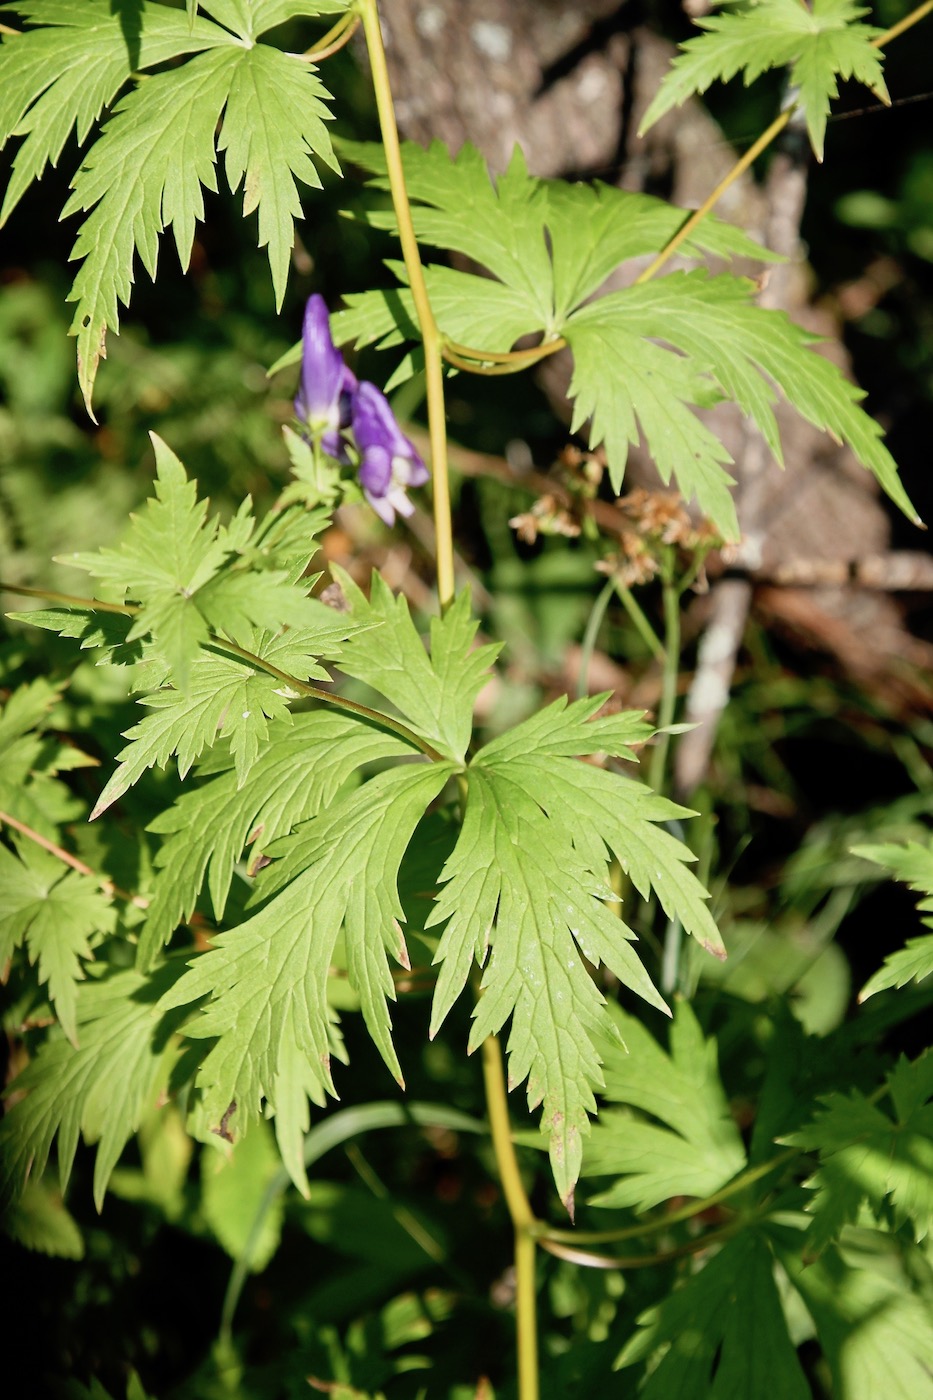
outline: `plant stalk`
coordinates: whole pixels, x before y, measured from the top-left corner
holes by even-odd
[[[665,563],[663,574],[663,606],[665,630],[664,643],[664,663],[661,700],[659,708],[657,728],[664,731],[673,721],[676,703],[680,661],[681,639],[680,608],[680,591],[674,578],[674,561],[672,551]],[[660,733],[653,753],[649,771],[649,786],[656,792],[661,792],[663,788],[670,735],[666,733]]]
[[[485,1089],[492,1141],[503,1192],[515,1234],[516,1318],[518,1362],[518,1400],[540,1400],[535,1283],[536,1239],[540,1228],[533,1212],[522,1182],[512,1137],[501,1049],[497,1036],[490,1036],[483,1042],[482,1051]]]
[[[429,299],[406,186],[398,132],[376,0],[358,0],[371,65],[373,84],[390,188],[402,252],[425,352],[426,393],[431,451],[439,602],[442,613],[451,604],[455,591],[453,545],[443,380],[442,341]]]
[[[582,699],[589,694],[589,671],[598,635],[610,600],[615,588],[614,580],[609,579],[598,595],[591,609],[581,644],[577,685],[577,698]]]

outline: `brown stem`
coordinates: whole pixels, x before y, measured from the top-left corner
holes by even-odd
[[[94,879],[108,896],[117,897],[141,909],[148,909],[149,901],[142,897],[126,892],[106,877],[102,877],[80,859],[10,814],[0,810],[0,825],[7,825],[49,853],[81,875]]]

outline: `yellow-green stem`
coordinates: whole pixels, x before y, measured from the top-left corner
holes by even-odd
[[[892,40],[896,38],[919,22],[933,11],[933,0],[926,0],[921,5],[883,33],[872,40],[871,45],[878,48],[882,48]]]
[[[453,599],[455,587],[452,527],[448,468],[441,339],[428,295],[405,182],[401,151],[376,0],[357,0],[369,54],[380,129],[401,248],[425,352],[426,392],[431,453],[437,558],[436,562],[439,602],[443,612]]]
[[[459,356],[475,360],[506,364],[521,362],[550,355],[565,347],[566,343],[561,336],[538,345],[521,350],[497,352],[467,346],[444,336],[443,343],[445,352],[449,350]]]
[[[0,580],[0,593],[7,592],[20,596],[37,598],[52,603],[84,608],[90,610],[134,617],[138,609],[135,605],[114,603],[51,590],[41,589],[20,585],[16,585]]]
[[[537,1332],[535,1280],[536,1251],[535,1244],[540,1228],[536,1220],[522,1182],[512,1137],[501,1049],[497,1037],[491,1036],[484,1041],[482,1048],[485,1090],[492,1141],[503,1192],[515,1234],[516,1316],[518,1362],[518,1400],[539,1400]]]
[[[360,25],[359,17],[348,12],[312,46],[302,54],[303,58],[319,62],[335,54],[349,42]]]
[[[663,666],[666,659],[665,649],[631,590],[617,578],[613,578],[612,582],[617,595],[628,613],[631,620],[656,660]]]
[[[577,686],[577,698],[582,699],[589,694],[589,671],[596,642],[609,602],[614,590],[614,581],[609,579],[597,597],[592,607],[581,644]]]
[[[675,564],[672,550],[663,569],[663,606],[665,627],[664,644],[665,658],[657,728],[664,731],[673,722],[676,700],[680,661],[680,591],[673,577]],[[657,793],[663,790],[666,761],[670,738],[669,734],[663,733],[658,736],[649,771],[649,786]]]
[[[636,279],[636,285],[649,281],[663,268],[684,241],[688,239],[694,230],[711,211],[722,196],[786,127],[796,109],[796,105],[787,108],[773,121],[762,135],[736,163],[699,208],[693,212],[652,262]]]

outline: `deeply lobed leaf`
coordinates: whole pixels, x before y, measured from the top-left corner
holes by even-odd
[[[79,1136],[98,1144],[94,1172],[94,1199],[100,1210],[109,1177],[125,1145],[168,1082],[178,1045],[171,1038],[181,1016],[164,1014],[157,1003],[183,970],[176,964],[162,967],[146,979],[131,971],[112,972],[78,987],[76,1015],[79,1047],[72,1046],[63,1036],[50,1038],[14,1082],[17,1093],[26,1094],[9,1109],[0,1126],[0,1195],[18,1194],[30,1174],[37,1179],[44,1171],[53,1141],[57,1138],[58,1171],[63,1191],[69,1179]]]
[[[93,934],[112,933],[116,921],[110,897],[101,890],[93,878],[73,870],[35,845],[24,842],[19,857],[0,845],[0,964],[7,964],[15,948],[26,943],[30,963],[37,965],[40,984],[47,984],[49,996],[62,1027],[71,1042],[77,1044],[77,983],[84,978],[83,962],[93,957],[89,941]]]
[[[611,1007],[613,1021],[624,1043],[624,1049],[608,1044],[604,1052],[605,1101],[634,1107],[665,1126],[634,1118],[630,1112],[602,1111],[584,1153],[584,1174],[620,1178],[589,1203],[609,1208],[633,1207],[641,1212],[677,1196],[704,1198],[720,1188],[745,1166],[745,1152],[718,1075],[715,1039],[705,1039],[689,1003],[678,1002],[670,1032],[670,1054],[664,1052],[644,1025],[617,1007]]]
[[[211,951],[196,958],[164,1004],[174,1008],[210,996],[206,1008],[187,1033],[215,1040],[196,1075],[208,1117],[218,1123],[234,1103],[233,1131],[257,1116],[264,1098],[274,1113],[280,1149],[293,1181],[306,1188],[300,1141],[308,1125],[307,1095],[318,1101],[332,1088],[330,1058],[339,1047],[327,998],[327,978],[338,936],[344,935],[349,983],[358,993],[368,1029],[387,1064],[399,1080],[402,1074],[392,1045],[386,999],[396,996],[385,952],[407,963],[396,882],[398,868],[416,825],[453,770],[449,763],[389,769],[333,804],[286,839],[281,857],[260,880],[257,897],[269,899],[249,920],[217,939]]]
[[[611,851],[644,897],[653,889],[664,908],[712,951],[722,953],[721,940],[704,902],[707,894],[684,866],[693,857],[658,824],[684,811],[638,783],[568,756],[598,752],[624,756],[647,731],[638,714],[592,719],[604,696],[567,706],[561,701],[487,745],[471,762],[462,832],[440,876],[444,884],[431,925],[446,921],[435,960],[441,964],[434,1000],[431,1030],[434,1035],[464,987],[473,961],[485,969],[469,1045],[471,1050],[513,1018],[508,1045],[510,1087],[527,1078],[529,1106],[544,1105],[543,1122],[558,1190],[570,1210],[595,1088],[602,1085],[600,1043],[613,1027],[603,1009],[603,999],[584,964],[604,964],[623,983],[658,1008],[667,1009],[630,945],[634,935],[613,910],[607,869]]]
[[[746,86],[770,69],[790,66],[790,77],[804,111],[812,145],[818,160],[822,160],[826,122],[831,100],[838,95],[838,79],[856,78],[887,102],[881,55],[872,43],[883,31],[859,21],[867,11],[854,0],[814,0],[813,6],[803,6],[795,0],[757,0],[741,8],[731,7],[725,13],[701,17],[694,22],[707,32],[685,43],[642,120],[641,134],[673,107],[682,104],[688,97],[704,92],[716,81],[727,81],[742,72]]]

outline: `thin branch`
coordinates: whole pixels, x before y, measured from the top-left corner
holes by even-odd
[[[8,592],[19,596],[34,597],[50,602],[75,607],[127,616],[135,616],[139,607],[129,604],[120,604],[44,589],[40,589],[8,583],[0,580],[0,592]]]
[[[871,46],[883,48],[892,40],[896,38],[919,22],[933,11],[933,0],[926,0],[921,5],[883,33],[871,40]]]
[[[81,875],[93,879],[108,897],[117,897],[141,909],[146,909],[149,905],[148,899],[125,891],[108,878],[99,875],[83,861],[10,814],[0,810],[0,825],[9,826]]]
[[[618,1269],[627,1270],[656,1267],[683,1257],[699,1253],[709,1246],[723,1241],[734,1235],[748,1223],[747,1217],[742,1217],[717,1230],[710,1231],[702,1236],[666,1250],[649,1255],[623,1256],[610,1256],[567,1245],[543,1238],[538,1241],[543,1249],[555,1256],[583,1267],[611,1270]]]

